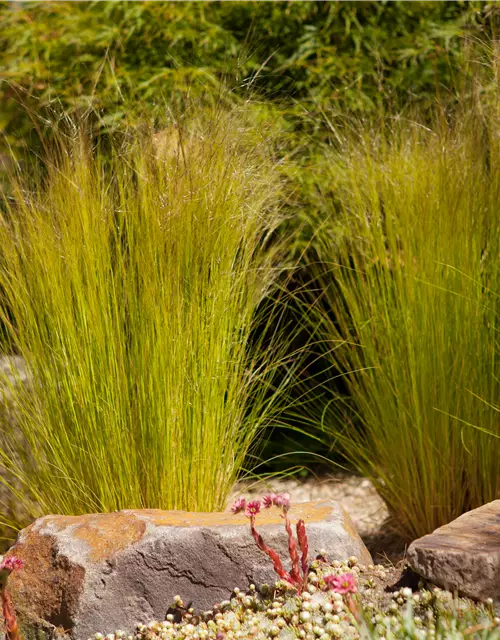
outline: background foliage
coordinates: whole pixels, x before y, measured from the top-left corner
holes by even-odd
[[[0,126],[13,146],[31,144],[34,114],[92,111],[100,128],[111,131],[124,122],[135,123],[146,113],[159,116],[168,104],[174,103],[190,92],[209,102],[221,99],[221,79],[234,90],[224,99],[241,100],[249,90],[277,104],[299,129],[306,127],[305,112],[320,113],[324,108],[361,113],[374,112],[384,104],[397,108],[417,103],[424,108],[435,101],[436,93],[453,101],[467,56],[461,37],[466,32],[473,40],[489,29],[491,5],[481,2],[210,2],[4,2],[0,4],[1,45]],[[19,109],[19,100],[28,108]]]

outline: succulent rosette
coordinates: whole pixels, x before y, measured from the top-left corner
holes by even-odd
[[[0,587],[4,587],[10,574],[14,571],[18,570],[22,568],[23,564],[22,560],[18,558],[14,555],[13,555],[6,558],[2,558],[0,564]]]

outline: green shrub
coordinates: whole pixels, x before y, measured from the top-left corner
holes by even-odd
[[[32,388],[13,387],[18,427],[5,433],[2,463],[11,478],[11,489],[33,514],[55,512],[68,514],[143,507],[200,510],[219,510],[263,428],[274,424],[283,386],[271,387],[284,343],[273,334],[272,314],[258,320],[267,327],[265,355],[258,338],[249,346],[256,310],[275,282],[280,245],[269,241],[280,219],[276,203],[279,193],[266,136],[258,144],[238,115],[219,114],[206,121],[168,129],[160,136],[146,137],[103,156],[78,133],[72,142],[61,142],[32,191],[17,182],[12,200],[4,202],[0,233],[0,284],[12,321],[4,315],[12,346],[26,359]]]
[[[475,425],[500,436],[498,410],[476,396],[495,404],[500,394],[498,324],[500,281],[500,230],[498,204],[500,200],[499,126],[498,113],[490,109],[481,118],[475,108],[469,114],[465,109],[454,125],[441,122],[431,130],[412,123],[398,124],[391,119],[387,127],[347,134],[342,152],[328,155],[331,189],[311,223],[317,231],[316,247],[320,260],[311,266],[321,293],[317,306],[329,346],[327,358],[344,385],[323,402],[323,427],[354,467],[372,479],[388,506],[395,525],[407,539],[415,538],[500,495],[499,440],[469,425]]]
[[[312,2],[266,3],[249,1],[234,3],[206,2],[1,2],[0,15],[2,26],[0,102],[0,123],[11,144],[23,144],[33,128],[33,117],[42,128],[55,103],[71,114],[92,111],[101,130],[114,130],[124,122],[135,125],[143,114],[160,116],[164,101],[177,101],[190,92],[209,102],[219,101],[220,83],[225,81],[236,90],[229,95],[233,101],[245,96],[249,87],[278,104],[297,121],[299,130],[304,126],[303,107],[297,108],[295,100],[308,102],[308,109],[316,112],[332,101],[340,111],[371,112],[383,105],[402,106],[412,101],[424,105],[434,104],[436,91],[454,101],[458,72],[469,58],[461,37],[466,32],[472,39],[489,29],[494,6],[485,2]]]

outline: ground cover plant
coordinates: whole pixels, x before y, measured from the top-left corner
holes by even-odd
[[[280,185],[274,180],[268,140],[251,135],[238,114],[219,113],[171,128],[160,138],[141,136],[104,157],[77,132],[73,140],[62,142],[31,190],[16,183],[12,198],[5,199],[0,232],[0,281],[11,348],[25,357],[31,385],[12,385],[11,392],[16,412],[15,429],[3,424],[1,460],[8,488],[32,517],[42,513],[80,513],[144,507],[211,511],[222,509],[233,484],[263,428],[275,424],[280,388],[270,387],[285,340],[277,341],[269,314],[265,351],[256,337],[248,347],[257,307],[275,282],[279,244],[268,242],[281,217],[276,202]]]
[[[492,603],[475,603],[465,598],[454,597],[452,593],[423,584],[415,592],[406,586],[386,594],[379,586],[386,581],[386,570],[381,566],[367,568],[352,564],[331,563],[314,560],[308,588],[299,596],[279,583],[259,590],[252,585],[248,593],[235,588],[230,600],[219,603],[210,611],[199,614],[186,609],[181,597],[177,597],[166,620],[140,624],[135,632],[128,635],[119,630],[111,634],[96,633],[91,640],[154,640],[158,638],[180,640],[184,638],[225,640],[253,638],[259,640],[274,638],[281,640],[308,640],[357,639],[422,640],[429,637],[438,640],[497,640],[500,636],[500,619]]]
[[[497,144],[499,123],[496,110],[471,106],[450,123],[442,119],[432,128],[390,119],[386,126],[352,130],[344,136],[345,145],[328,156],[332,186],[310,223],[317,231],[314,244],[318,258],[311,269],[317,274],[313,284],[320,293],[315,303],[328,340],[328,361],[343,386],[333,386],[315,417],[350,464],[372,480],[389,508],[395,526],[408,541],[433,530],[469,510],[499,497],[499,413],[495,404],[499,396],[498,324],[500,273],[498,259],[500,244],[498,205],[500,193],[500,169]]]

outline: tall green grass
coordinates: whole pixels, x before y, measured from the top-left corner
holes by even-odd
[[[2,310],[12,347],[26,359],[31,381],[28,390],[22,384],[11,388],[18,426],[4,429],[1,461],[15,495],[33,515],[50,512],[79,513],[143,507],[214,511],[223,508],[230,490],[264,428],[275,425],[285,379],[273,386],[283,344],[275,333],[272,316],[256,318],[259,306],[276,281],[279,244],[270,241],[281,218],[277,202],[280,186],[273,176],[274,162],[265,132],[258,140],[236,114],[169,128],[159,136],[147,136],[105,154],[91,147],[82,134],[59,144],[32,190],[15,181],[13,198],[4,203],[0,231]],[[262,358],[261,339],[252,332],[256,321],[261,322],[266,358]]]
[[[327,359],[345,387],[336,387],[325,401],[321,417],[326,439],[339,445],[349,464],[372,479],[388,506],[395,526],[408,539],[423,535],[468,510],[500,497],[500,442],[471,424],[500,436],[499,412],[494,406],[500,396],[498,329],[500,278],[500,160],[498,139],[500,124],[493,111],[482,116],[475,109],[450,124],[441,120],[433,130],[408,122],[389,121],[383,126],[339,133],[337,150],[328,156],[332,190],[324,196],[317,214],[312,216],[318,260],[311,266],[320,293],[315,305],[328,343]]]

